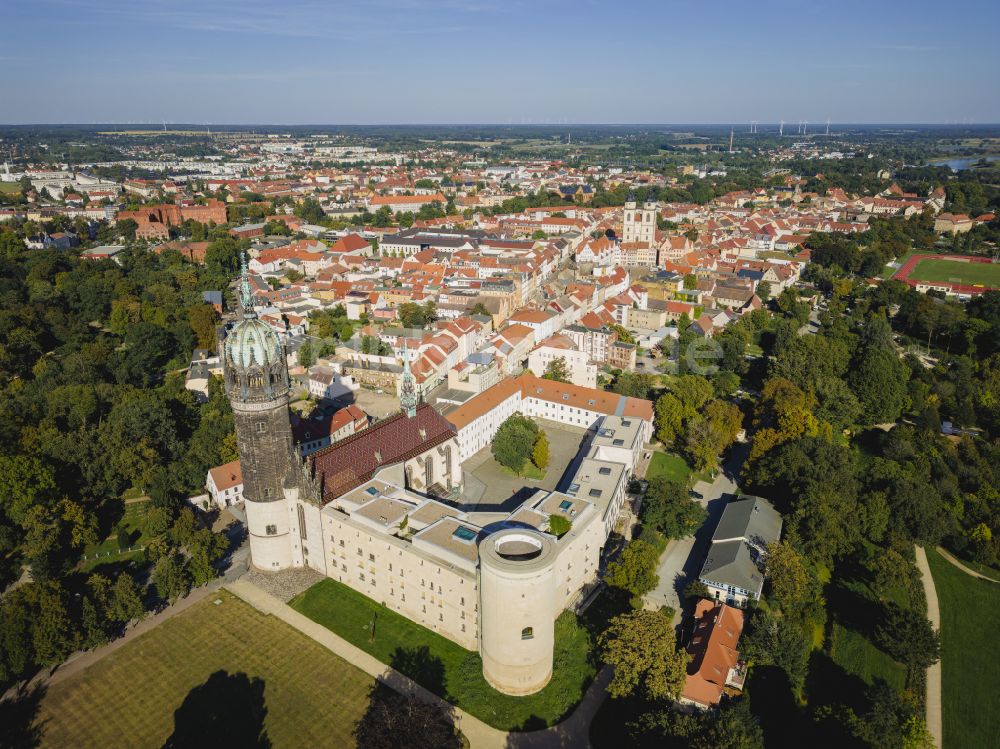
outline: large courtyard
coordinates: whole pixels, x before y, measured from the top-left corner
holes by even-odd
[[[504,512],[513,510],[538,489],[550,491],[563,487],[565,478],[568,482],[570,468],[574,469],[583,447],[592,434],[588,430],[580,427],[572,427],[541,419],[534,419],[540,428],[546,433],[550,447],[548,467],[543,478],[537,479],[517,475],[500,465],[493,457],[490,447],[484,448],[463,463],[464,483],[462,502],[476,511],[483,512],[491,511]]]
[[[206,742],[224,734],[230,746],[353,746],[352,728],[368,706],[372,678],[274,617],[265,616],[224,590],[167,621],[84,670],[50,687],[42,699],[36,722],[41,731],[41,745],[59,747],[157,747],[190,745],[192,735]]]

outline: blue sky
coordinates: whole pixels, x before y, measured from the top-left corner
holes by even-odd
[[[306,124],[428,123],[719,123],[807,119],[811,122],[1000,122],[1000,2],[993,0],[928,1],[858,0],[657,1],[389,0],[1,0],[0,123],[180,122]]]

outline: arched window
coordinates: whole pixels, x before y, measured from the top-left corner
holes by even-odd
[[[524,627],[521,632],[521,639],[526,640],[533,639],[533,627]]]

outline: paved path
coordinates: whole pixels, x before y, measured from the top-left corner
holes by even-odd
[[[954,566],[966,574],[976,578],[1000,584],[1000,580],[986,576],[966,566],[945,549],[939,546],[935,549],[940,555]]]
[[[265,614],[273,615],[311,638],[348,662],[400,693],[407,694],[454,711],[457,725],[468,739],[473,749],[554,749],[561,747],[580,747],[584,749],[589,746],[589,726],[594,715],[606,696],[606,688],[612,676],[610,668],[603,669],[591,685],[580,704],[571,716],[555,726],[540,731],[521,733],[509,733],[493,728],[471,715],[453,706],[394,669],[388,666],[244,579],[239,579],[226,585],[227,589]]]
[[[748,452],[746,445],[736,445],[720,471],[711,483],[702,481],[696,483],[693,490],[702,497],[696,501],[707,509],[708,517],[695,535],[670,541],[660,558],[657,571],[659,582],[656,588],[643,598],[648,607],[657,608],[662,605],[669,606],[675,610],[674,625],[682,621],[682,592],[689,582],[696,579],[706,556],[712,536],[727,502],[736,496],[737,491],[736,480]]]
[[[35,675],[24,688],[30,688],[39,685],[52,686],[80,672],[169,619],[216,593],[223,586],[223,578],[217,578],[206,585],[195,589],[186,596],[159,612],[142,620],[127,630],[124,635],[99,648],[85,651],[77,651],[53,671],[44,670]],[[18,691],[18,687],[14,686],[3,697],[14,696]]]
[[[942,705],[941,701],[942,695],[941,661],[939,660],[927,669],[926,702],[926,719],[927,727],[933,739],[935,747],[941,749],[943,744]],[[939,631],[941,626],[939,607],[934,583],[923,547],[915,546],[917,568],[920,572],[928,609],[928,618],[935,629]]]

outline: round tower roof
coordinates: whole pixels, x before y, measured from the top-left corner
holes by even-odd
[[[235,325],[225,342],[225,349],[228,360],[235,366],[245,369],[255,364],[265,367],[271,366],[282,358],[281,346],[277,335],[266,323],[255,317],[246,317]]]

